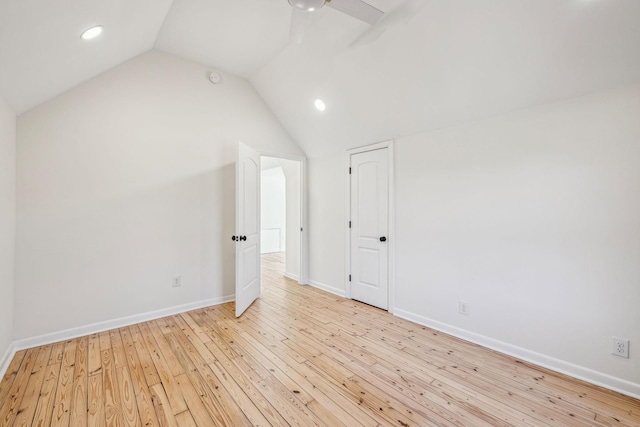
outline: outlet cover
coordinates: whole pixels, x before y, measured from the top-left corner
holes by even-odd
[[[616,337],[612,337],[612,354],[625,358],[629,358],[629,346],[630,342],[628,339],[624,339]]]
[[[459,301],[459,313],[463,315],[469,315],[469,305],[467,302],[463,301]]]
[[[175,287],[180,287],[181,285],[181,276],[177,275],[178,276],[173,276],[172,281],[172,286]]]

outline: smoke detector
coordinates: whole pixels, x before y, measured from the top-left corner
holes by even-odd
[[[209,80],[214,84],[219,84],[222,82],[222,78],[220,74],[215,71],[213,71],[209,73]]]

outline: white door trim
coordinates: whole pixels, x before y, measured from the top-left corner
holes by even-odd
[[[351,149],[345,151],[345,226],[345,297],[351,299],[351,282],[348,280],[351,273],[351,231],[349,227],[349,222],[351,218],[351,186],[349,170],[351,166],[351,156],[355,154],[386,148],[388,149],[389,195],[388,216],[389,225],[388,238],[388,312],[393,314],[395,309],[395,202],[394,167],[394,140],[390,140]]]
[[[300,271],[299,284],[304,285],[309,284],[308,269],[308,256],[309,250],[308,227],[308,198],[307,159],[305,156],[292,154],[284,154],[275,152],[263,151],[257,150],[261,156],[298,161],[300,162],[300,222],[302,230],[300,234]]]

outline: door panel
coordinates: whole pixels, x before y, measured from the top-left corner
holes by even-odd
[[[359,248],[359,274],[357,275],[359,284],[377,288],[380,286],[380,282],[378,264],[379,264],[381,255],[379,250],[364,248]]]
[[[351,234],[351,269],[352,273],[351,292],[351,298],[388,310],[388,245],[386,241],[381,241],[381,237],[387,237],[389,228],[388,223],[389,190],[388,185],[388,148],[376,150],[351,155],[351,215],[352,221]]]
[[[358,183],[364,183],[358,186],[357,196],[358,198],[357,202],[358,212],[356,220],[359,224],[359,233],[361,237],[376,239],[379,237],[381,217],[379,209],[380,203],[378,191],[379,187],[378,181],[380,172],[378,162],[376,161],[369,161],[359,165],[354,168],[357,172],[356,179]]]
[[[260,191],[260,155],[243,143],[239,143],[236,167],[236,299],[236,317],[240,316],[260,294]]]

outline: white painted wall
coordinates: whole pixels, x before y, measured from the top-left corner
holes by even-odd
[[[16,184],[16,147],[15,142],[16,116],[1,97],[0,100],[0,373],[2,369],[3,358],[13,340],[14,300],[14,267],[15,245]]]
[[[344,152],[328,157],[309,159],[308,167],[309,187],[309,281],[315,286],[340,294],[344,294],[344,273],[345,269],[344,260],[345,243],[344,239],[345,215],[344,196],[345,198],[344,177]]]
[[[638,394],[640,389],[640,285],[640,86],[560,102],[447,129],[397,139],[395,155],[396,193],[396,310],[404,315],[474,336],[482,336],[543,355],[540,360],[562,361],[555,367]],[[311,212],[310,279],[343,289],[343,174],[343,155],[310,160]],[[624,359],[611,355],[611,335],[631,339],[631,359]],[[468,301],[470,314],[464,317],[458,313],[458,300]]]
[[[281,252],[286,250],[286,223],[287,219],[286,214],[286,187],[285,176],[281,167],[262,169],[261,184],[261,254],[268,253]]]
[[[17,224],[15,337],[24,338],[206,299],[234,294],[234,247],[231,240],[235,227],[235,147],[238,139],[261,151],[302,154],[246,80],[225,73],[223,85],[212,85],[207,79],[207,67],[152,50],[20,116],[17,125]],[[182,275],[182,287],[171,288],[172,275]]]

